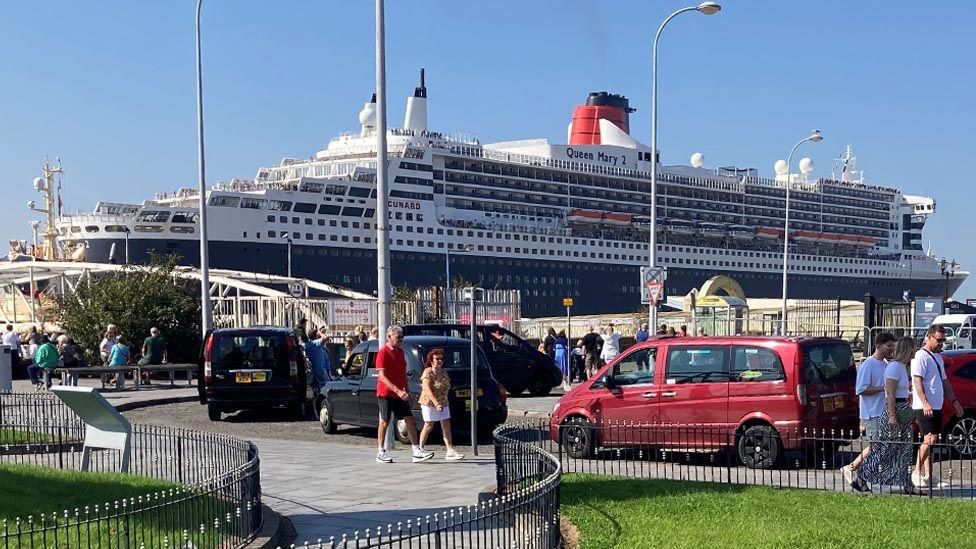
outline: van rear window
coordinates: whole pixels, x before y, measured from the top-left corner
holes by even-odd
[[[409,367],[416,370],[423,370],[424,366],[424,361],[428,352],[435,348],[441,348],[444,352],[444,362],[443,367],[447,369],[459,369],[470,370],[470,346],[449,346],[425,347],[415,347],[412,352],[406,354]],[[488,369],[488,365],[482,352],[476,352],[477,360],[477,365],[479,369]]]
[[[242,368],[264,368],[281,363],[288,364],[287,348],[283,337],[275,335],[269,336],[248,335],[244,336],[218,336],[211,348],[211,360],[215,366],[229,369]]]
[[[853,365],[852,351],[848,344],[837,344],[807,346],[803,347],[803,365],[804,379],[806,383],[828,385],[841,382],[853,381],[857,375]]]

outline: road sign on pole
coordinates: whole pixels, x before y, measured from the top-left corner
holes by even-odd
[[[562,301],[564,307],[572,307],[574,303],[574,299],[571,297],[564,297]]]
[[[288,290],[290,295],[295,298],[299,298],[304,297],[305,293],[305,288],[304,284],[300,281],[293,281],[288,283]]]
[[[649,304],[653,302],[655,305],[664,295],[664,284],[667,278],[667,267],[641,267],[641,300],[642,304]],[[652,295],[652,288],[654,288],[655,295]]]

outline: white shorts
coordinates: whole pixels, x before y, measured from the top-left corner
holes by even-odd
[[[443,411],[438,411],[434,406],[421,405],[422,417],[425,422],[433,422],[451,418],[449,407],[444,407]]]

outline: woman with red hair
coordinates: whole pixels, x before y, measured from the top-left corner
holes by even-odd
[[[464,455],[457,452],[452,445],[450,412],[448,398],[451,385],[449,377],[444,367],[444,350],[440,348],[434,348],[428,352],[425,361],[425,368],[421,377],[422,389],[419,399],[421,405],[422,415],[425,423],[419,435],[420,447],[423,449],[429,435],[433,429],[436,422],[440,422],[444,442],[447,449],[445,459],[450,461],[463,459]]]

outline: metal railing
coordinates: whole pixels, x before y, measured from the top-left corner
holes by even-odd
[[[932,498],[976,499],[976,432],[969,422],[950,423],[943,435],[931,446],[931,474],[926,474],[930,482],[911,478],[920,439],[912,432],[869,440],[853,430],[776,429],[766,424],[756,424],[737,429],[733,428],[606,421],[596,425],[577,417],[554,427],[543,419],[521,433],[526,440],[559,457],[563,473],[573,473],[764,486],[846,492],[856,491],[845,479],[842,467],[849,464],[869,445],[879,458],[864,462],[859,475],[875,493],[911,494]]]
[[[477,505],[448,510],[410,520],[332,537],[301,545],[316,549],[388,548],[407,549],[420,548],[553,549],[561,546],[559,514],[561,467],[557,457],[534,441],[538,432],[531,423],[501,425],[494,431],[495,459],[498,470],[497,497]]]
[[[15,518],[4,518],[0,524],[0,547],[21,547],[240,547],[252,539],[261,526],[260,463],[256,446],[250,442],[226,435],[159,426],[133,425],[129,474],[153,478],[173,483],[173,488],[109,502],[94,501],[82,508],[58,510],[47,509]],[[83,421],[52,394],[1,393],[0,398],[0,465],[22,465],[80,471],[85,429]],[[91,455],[90,472],[118,472],[122,454],[114,450],[95,450]]]

